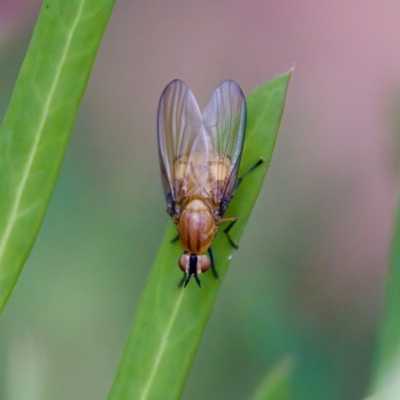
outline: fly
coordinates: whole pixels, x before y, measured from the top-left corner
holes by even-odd
[[[237,247],[229,236],[229,230],[236,221],[237,217],[223,218],[229,203],[241,181],[237,176],[243,149],[246,126],[246,102],[242,91],[236,82],[229,80],[225,81],[216,89],[202,113],[192,92],[186,84],[180,80],[175,80],[168,84],[161,95],[158,111],[158,145],[163,187],[166,199],[168,213],[173,219],[177,227],[179,239],[185,251],[178,263],[180,268],[185,274],[181,284],[187,285],[192,277],[201,285],[198,275],[205,272],[211,267],[217,278],[211,245],[221,222],[232,221],[225,231],[231,244]],[[260,160],[256,166],[264,161]],[[209,255],[203,254],[208,251]]]

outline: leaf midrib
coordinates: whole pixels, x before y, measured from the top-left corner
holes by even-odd
[[[175,321],[178,315],[179,310],[185,293],[185,289],[181,288],[179,297],[176,299],[176,303],[171,314],[170,320],[160,341],[160,346],[158,350],[148,379],[140,398],[140,400],[146,400],[150,391],[153,382],[156,375],[163,356],[167,348],[168,343],[171,332]]]

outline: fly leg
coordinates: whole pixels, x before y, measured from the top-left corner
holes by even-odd
[[[178,241],[179,237],[179,235],[175,235],[177,236],[175,237],[169,241],[171,242],[169,243],[176,243],[174,242]]]
[[[229,234],[229,232],[236,222],[238,218],[239,217],[230,217],[228,218],[224,218],[220,221],[222,222],[226,222],[231,221],[231,222],[224,231],[224,232],[227,236],[229,243],[236,249],[238,249],[238,245],[232,239]],[[235,186],[234,192],[236,191],[242,182],[245,177],[259,166],[265,162],[264,158],[260,158],[253,166],[240,177],[238,179]]]
[[[259,166],[265,162],[266,161],[262,158],[260,158],[256,164],[255,164],[247,171],[240,177],[238,179],[235,186],[235,192],[237,189],[240,185],[245,177],[255,169]]]
[[[220,221],[222,222],[226,222],[231,221],[231,222],[224,231],[230,244],[236,249],[238,249],[238,246],[233,240],[230,236],[229,233],[230,230],[237,221],[238,217],[231,217],[227,218],[224,218]]]
[[[216,279],[219,279],[219,276],[216,270],[215,263],[215,259],[213,251],[211,247],[208,250],[209,255],[210,259],[211,268],[214,275]]]

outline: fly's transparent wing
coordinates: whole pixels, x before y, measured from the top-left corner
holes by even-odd
[[[179,80],[173,80],[165,89],[161,96],[158,111],[158,145],[163,187],[166,196],[168,209],[172,216],[175,212],[175,202],[181,202],[187,191],[187,183],[184,178],[187,174],[188,159],[194,148],[201,150],[201,140],[195,140],[198,136],[199,131],[204,130],[202,126],[202,116],[195,98],[188,86],[183,82]],[[194,142],[198,143],[194,146]]]
[[[215,91],[208,103],[202,114],[203,122],[213,153],[209,155],[210,165],[210,173],[214,182],[212,192],[213,200],[215,208],[220,208],[220,213],[223,215],[234,192],[243,148],[246,126],[246,103],[244,95],[237,83],[231,80],[227,80],[220,85]]]

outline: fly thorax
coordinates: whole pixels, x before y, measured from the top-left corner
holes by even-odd
[[[182,211],[178,223],[178,232],[183,246],[185,250],[191,253],[200,253],[204,252],[209,248],[217,230],[217,226],[213,214],[208,206],[201,200],[196,199],[189,202],[186,207],[182,207]]]

